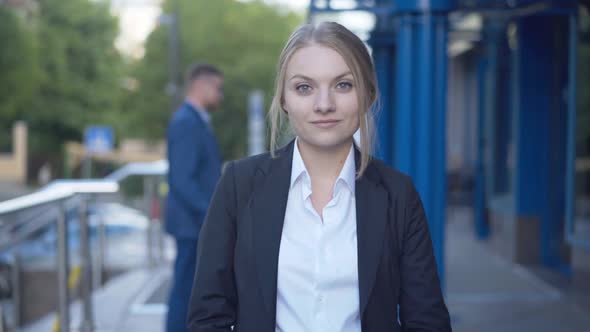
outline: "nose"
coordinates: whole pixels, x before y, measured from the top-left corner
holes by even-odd
[[[335,106],[333,102],[331,93],[329,89],[320,89],[318,94],[317,95],[314,106],[314,111],[320,113],[327,113],[332,112],[335,110]]]

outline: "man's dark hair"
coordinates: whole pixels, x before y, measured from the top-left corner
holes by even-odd
[[[186,79],[187,83],[192,82],[204,76],[223,76],[220,70],[216,67],[212,65],[204,63],[198,63],[200,64],[195,64],[191,66],[187,73]]]

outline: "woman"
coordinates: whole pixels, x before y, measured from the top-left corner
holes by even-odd
[[[361,40],[341,25],[334,23],[322,23],[317,26],[303,25],[292,34],[279,59],[276,89],[270,112],[271,126],[271,153],[230,163],[219,182],[200,235],[196,273],[188,316],[189,331],[238,331],[242,332],[353,331],[450,331],[449,316],[442,296],[425,215],[420,199],[409,178],[393,170],[370,156],[373,132],[370,114],[378,94],[374,68],[366,48]],[[285,116],[297,138],[282,149],[276,149],[278,132]],[[355,146],[353,135],[360,128],[360,147]]]

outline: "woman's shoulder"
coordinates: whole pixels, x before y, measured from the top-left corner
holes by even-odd
[[[272,158],[269,152],[260,154],[256,155],[238,159],[232,161],[228,164],[232,166],[231,167],[235,177],[241,178],[244,177],[250,177],[255,175],[257,169],[268,162]]]
[[[414,186],[412,179],[407,175],[398,170],[391,167],[381,160],[376,158],[373,158],[370,163],[367,171],[372,173],[382,185],[384,185],[390,193],[405,194],[413,190]]]
[[[238,209],[246,203],[253,192],[255,184],[258,178],[259,170],[264,168],[264,166],[272,159],[270,153],[264,153],[235,160],[229,162],[222,177],[230,179],[232,181]]]
[[[232,161],[235,176],[252,176],[256,174],[258,170],[262,170],[262,173],[268,173],[272,163],[282,169],[288,164],[290,168],[292,152],[293,142],[290,143],[274,151],[274,153],[268,152],[263,153],[239,159]]]

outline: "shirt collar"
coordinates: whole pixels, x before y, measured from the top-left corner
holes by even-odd
[[[343,181],[345,185],[347,185],[350,190],[354,195],[355,191],[356,169],[355,164],[354,141],[349,151],[349,153],[344,164],[339,176],[337,180],[337,184],[339,181]]]
[[[197,113],[201,118],[207,125],[210,125],[211,121],[211,117],[210,113],[207,112],[202,109],[202,107],[190,102],[187,99],[186,103],[191,106],[192,109],[197,112]]]
[[[298,139],[296,138],[294,143],[293,154],[292,164],[291,179],[290,187],[292,188],[299,178],[304,174],[308,177],[308,173],[298,148]]]
[[[212,124],[211,123],[211,116],[208,112],[197,109],[197,111],[201,117],[204,122],[208,125]]]
[[[352,144],[350,150],[339,175],[334,185],[334,195],[336,195],[339,183],[344,183],[354,195],[355,191],[355,183],[356,175],[354,155],[354,144]],[[292,188],[299,178],[303,176],[309,181],[309,174],[306,168],[298,148],[297,137],[294,143],[290,188]]]

